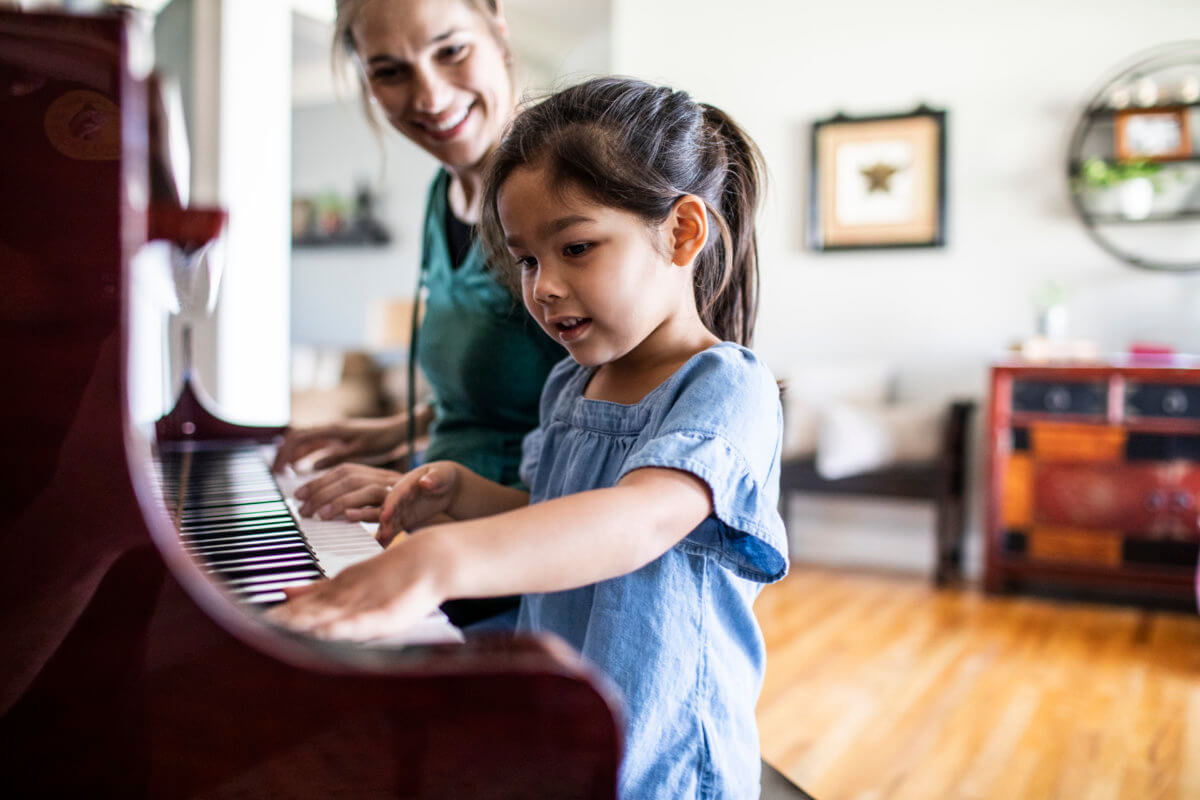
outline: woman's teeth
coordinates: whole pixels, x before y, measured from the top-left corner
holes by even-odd
[[[436,133],[448,131],[460,124],[467,116],[470,111],[470,105],[459,113],[440,122],[427,122],[423,124],[426,129]]]

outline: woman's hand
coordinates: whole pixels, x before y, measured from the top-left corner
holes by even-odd
[[[287,590],[288,601],[266,612],[266,618],[300,631],[324,638],[367,640],[399,635],[423,619],[446,599],[443,578],[449,565],[444,557],[438,555],[437,536],[414,536],[405,538],[381,554],[347,568],[334,578]]]
[[[416,530],[432,522],[442,521],[454,502],[461,482],[460,469],[454,462],[440,461],[424,465],[407,473],[392,487],[382,505],[379,515],[380,527],[375,537],[386,547],[399,532]]]
[[[296,488],[295,497],[301,504],[298,510],[302,516],[315,516],[327,520],[344,513],[346,520],[364,522],[379,522],[380,508],[390,488],[401,480],[403,473],[359,464],[342,464]]]
[[[281,472],[286,466],[314,453],[319,456],[313,465],[313,469],[324,469],[353,458],[376,458],[382,460],[396,458],[404,454],[407,430],[406,415],[375,419],[357,419],[291,430],[287,432],[277,451],[272,471]]]

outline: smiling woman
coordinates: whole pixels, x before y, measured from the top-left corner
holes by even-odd
[[[518,485],[522,438],[537,422],[537,401],[549,370],[566,353],[527,316],[518,298],[494,279],[475,240],[474,227],[479,217],[484,162],[495,147],[514,109],[513,63],[506,20],[493,0],[339,0],[334,33],[335,54],[356,71],[367,118],[380,129],[382,121],[441,163],[428,194],[422,244],[421,281],[425,302],[414,354],[434,393],[433,406],[382,420],[356,420],[289,431],[277,454],[276,469],[315,453],[319,468],[358,458],[409,456],[408,443],[426,426],[431,437],[424,458],[452,460],[505,485]],[[379,503],[401,474],[353,463],[343,463],[299,490],[303,513],[371,521],[378,518]]]

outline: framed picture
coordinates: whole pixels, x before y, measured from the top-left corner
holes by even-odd
[[[808,239],[811,248],[822,251],[847,249],[944,246],[945,240],[946,153],[945,130],[946,112],[921,107],[915,113],[853,118],[842,115],[813,123]]]
[[[1151,160],[1167,160],[1189,157],[1191,148],[1187,107],[1121,111],[1116,115],[1114,125],[1115,148],[1118,159],[1124,161]]]

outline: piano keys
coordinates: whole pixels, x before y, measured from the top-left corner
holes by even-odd
[[[326,520],[300,516],[294,491],[317,474],[300,475],[290,468],[283,475],[272,474],[273,449],[251,444],[212,443],[200,446],[188,443],[163,446],[155,459],[156,485],[161,489],[167,513],[175,523],[185,550],[199,563],[207,574],[222,585],[239,603],[261,610],[286,600],[284,589],[335,576],[347,567],[383,551],[373,534],[375,526],[340,519]],[[437,610],[412,629],[387,640],[388,644],[462,642],[462,633]]]

